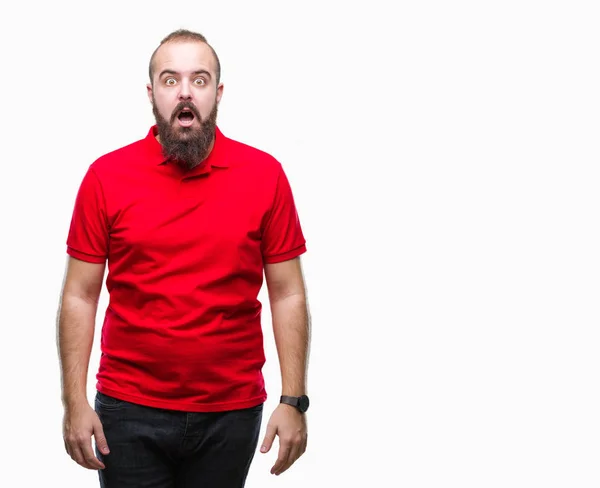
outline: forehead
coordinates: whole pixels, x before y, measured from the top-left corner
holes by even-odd
[[[214,56],[207,44],[197,41],[173,41],[163,44],[157,51],[153,60],[154,72],[157,76],[162,71],[167,69],[179,72],[189,72],[201,69],[205,69],[215,76],[216,64]]]

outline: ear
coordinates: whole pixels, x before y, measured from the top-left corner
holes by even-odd
[[[149,82],[147,85],[147,94],[150,102],[152,105],[152,99],[153,91],[152,86]]]
[[[216,101],[218,105],[223,95],[223,91],[224,87],[223,83],[220,83],[217,89]]]

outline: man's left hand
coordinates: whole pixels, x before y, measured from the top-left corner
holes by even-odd
[[[305,452],[307,445],[307,429],[306,414],[298,411],[295,407],[285,404],[279,404],[272,414],[268,423],[264,439],[260,451],[266,454],[270,450],[276,435],[279,435],[279,451],[277,459],[274,465],[271,469],[271,474],[279,475],[284,472]]]

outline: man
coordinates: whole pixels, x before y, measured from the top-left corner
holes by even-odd
[[[202,35],[181,29],[164,38],[151,57],[148,92],[156,122],[145,138],[100,157],[89,166],[77,195],[67,241],[68,262],[57,323],[64,409],[64,439],[67,452],[79,465],[99,471],[101,487],[180,487],[226,488],[243,487],[258,443],[266,392],[261,369],[265,361],[258,295],[265,276],[282,379],[280,403],[269,419],[260,452],[267,453],[278,436],[280,450],[270,473],[281,475],[305,452],[307,440],[306,410],[308,406],[306,378],[309,343],[309,315],[299,255],[307,251],[290,186],[280,163],[267,153],[225,137],[216,125],[217,108],[223,94],[218,56]],[[101,354],[94,409],[86,398],[86,382],[98,301],[107,264],[106,286],[111,298],[102,324]]]

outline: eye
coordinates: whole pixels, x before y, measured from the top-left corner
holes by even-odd
[[[176,82],[177,81],[173,78],[168,78],[165,80],[165,84],[168,85],[174,85]]]
[[[198,78],[194,80],[194,84],[202,86],[206,84],[206,81],[202,78]]]

